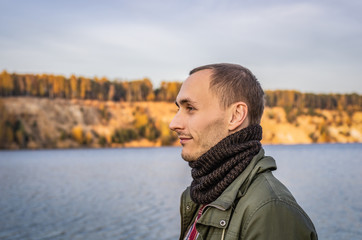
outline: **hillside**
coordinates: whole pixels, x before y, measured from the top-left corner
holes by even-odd
[[[111,101],[54,99],[30,97],[8,97],[0,99],[0,148],[5,149],[32,148],[30,149],[47,148],[107,147],[144,147],[168,145],[178,145],[176,136],[167,128],[177,109],[174,103],[164,102],[117,102]],[[289,110],[279,107],[266,107],[262,121],[263,131],[263,144],[299,144],[335,142],[345,143],[352,142],[362,142],[362,111],[348,112],[333,110]]]

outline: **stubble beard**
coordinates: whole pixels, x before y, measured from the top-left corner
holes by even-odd
[[[206,140],[202,142],[201,141],[199,149],[196,150],[188,153],[184,151],[186,146],[183,146],[183,150],[182,151],[181,156],[185,161],[190,162],[198,160],[202,155],[208,151],[220,141],[224,138],[226,137],[222,131],[217,131],[215,127],[216,126],[221,126],[223,122],[219,119],[216,120],[216,121],[211,124],[206,128],[204,132],[209,133],[205,136],[200,136],[199,134],[197,139],[202,139]],[[192,141],[195,141],[194,137]]]
[[[185,161],[190,162],[195,161],[203,154],[198,154],[184,153],[182,150],[181,156]]]

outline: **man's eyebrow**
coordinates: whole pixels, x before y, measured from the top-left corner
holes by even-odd
[[[179,104],[176,100],[175,103],[178,108],[180,105],[191,104],[196,104],[196,102],[191,100],[192,99],[186,98],[182,99],[179,101]]]

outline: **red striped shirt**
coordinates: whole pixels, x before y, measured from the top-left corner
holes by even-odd
[[[201,217],[203,210],[206,206],[207,205],[203,205],[199,210],[199,211],[194,223],[193,224],[190,228],[186,237],[185,236],[185,240],[196,240],[199,234],[196,228],[196,224],[200,217]]]

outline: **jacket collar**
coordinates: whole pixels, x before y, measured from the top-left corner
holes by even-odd
[[[212,225],[210,226],[226,228],[229,221],[230,216],[232,212],[231,209],[232,204],[235,202],[236,198],[239,198],[243,196],[247,190],[255,176],[256,175],[265,171],[271,170],[276,170],[276,166],[275,161],[272,157],[264,157],[265,152],[262,148],[258,154],[254,157],[246,169],[235,179],[233,183],[228,186],[222,194],[213,202],[209,204],[207,208],[205,208],[204,213],[198,222],[201,224]],[[218,215],[220,219],[216,219],[211,216],[210,208],[215,208],[219,212]]]

